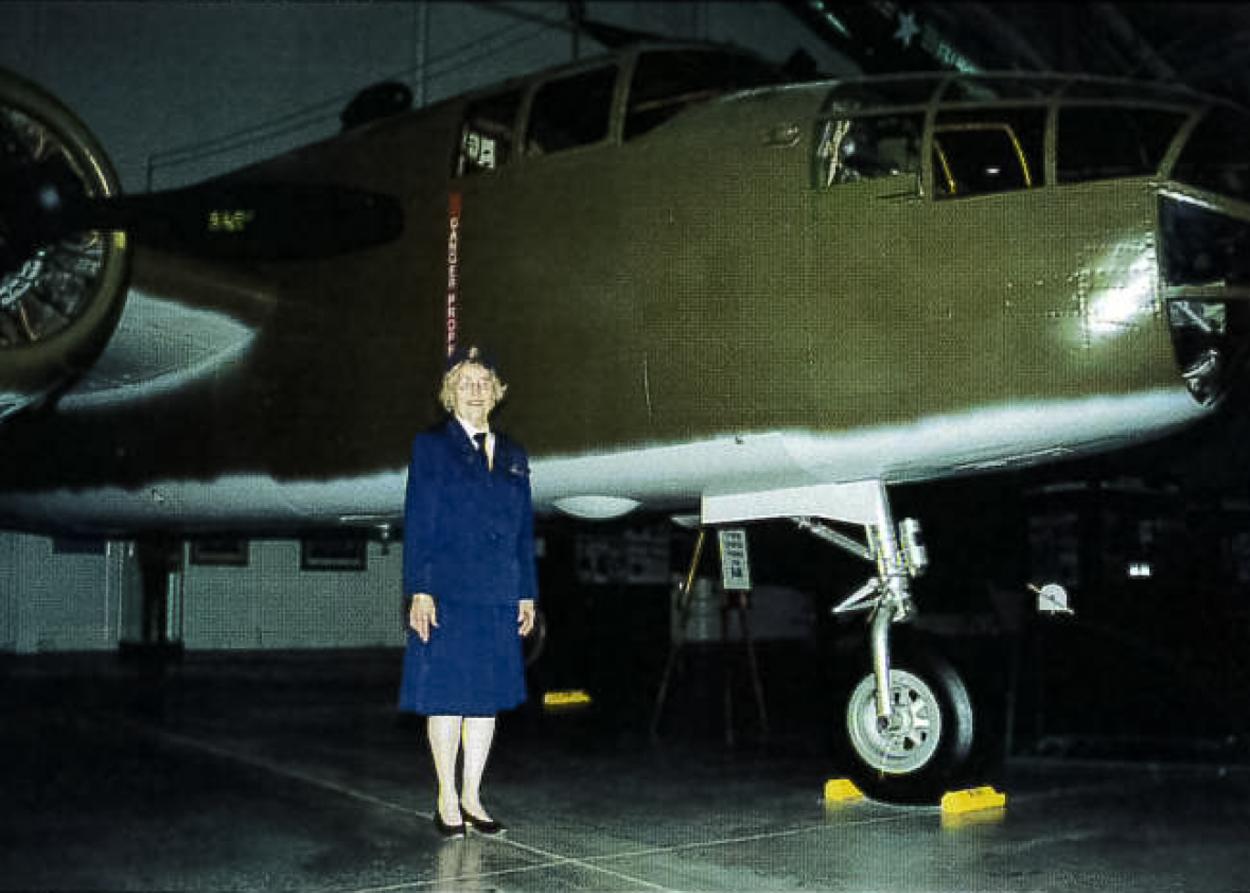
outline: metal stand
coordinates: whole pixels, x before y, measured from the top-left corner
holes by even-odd
[[[726,651],[729,643],[729,617],[731,612],[736,613],[746,653],[748,666],[757,709],[762,740],[768,740],[769,729],[762,685],[755,650],[748,623],[748,600],[746,591],[726,591],[722,593],[721,611],[721,630],[722,658],[725,662],[724,667],[724,729],[726,746],[735,746],[733,722],[732,674]]]
[[[727,746],[734,746],[732,676],[728,662],[729,620],[731,612],[736,614],[744,645],[760,723],[761,737],[766,740],[769,733],[762,683],[748,621],[747,591],[722,592],[720,612],[721,624],[721,658],[724,663],[723,683],[724,733]],[[671,644],[655,704],[650,731],[653,740],[658,740],[659,730],[671,683],[684,647],[691,611],[695,581],[706,541],[707,528],[700,528],[690,564],[678,602],[677,634]]]

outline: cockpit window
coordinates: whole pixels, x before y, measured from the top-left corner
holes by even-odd
[[[1250,118],[1230,108],[1216,107],[1200,122],[1186,143],[1172,173],[1173,179],[1250,202]]]
[[[786,80],[782,74],[764,62],[748,55],[733,53],[701,51],[658,51],[645,53],[639,56],[631,84],[626,116],[624,138],[628,140],[654,129],[690,105],[733,91],[780,83]]]
[[[1060,108],[1057,135],[1057,177],[1061,184],[1113,178],[1149,175],[1156,172],[1168,147],[1184,119],[1181,113],[1155,109],[1114,106],[1069,106]]]
[[[597,142],[607,137],[617,69],[613,66],[583,72],[546,83],[539,88],[533,100],[524,149],[527,155],[550,153]]]
[[[1044,110],[1040,108],[1004,109],[947,110],[940,113],[935,126],[933,141],[934,193],[936,198],[961,198],[976,195],[1033,188],[1042,184],[1043,163]]]
[[[924,115],[917,113],[908,115],[884,115],[837,119],[819,122],[816,144],[816,185],[821,188],[876,178],[919,174]]]
[[[460,146],[454,170],[455,176],[461,177],[484,171],[491,171],[507,164],[512,156],[514,127],[521,100],[521,91],[515,90],[471,102],[466,108],[461,130]]]

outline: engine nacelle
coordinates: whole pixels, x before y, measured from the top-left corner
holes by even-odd
[[[70,385],[99,355],[117,323],[126,294],[131,253],[124,232],[91,230],[65,235],[43,225],[57,216],[66,197],[103,198],[120,194],[118,177],[98,142],[83,123],[50,93],[7,70],[0,69],[0,418],[44,401]]]

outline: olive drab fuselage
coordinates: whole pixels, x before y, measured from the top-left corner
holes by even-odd
[[[404,232],[389,243],[317,261],[216,264],[136,246],[128,302],[117,337],[143,339],[155,310],[189,320],[186,332],[235,332],[156,388],[95,387],[94,394],[1,426],[0,515],[15,527],[69,523],[87,530],[261,528],[398,521],[408,444],[439,415],[434,393],[450,343],[487,345],[512,391],[496,421],[528,447],[539,508],[590,496],[661,506],[688,504],[711,491],[847,479],[920,480],[1103,450],[1175,429],[1216,405],[1220,383],[1201,367],[1211,350],[1224,378],[1239,357],[1241,281],[1164,275],[1181,266],[1160,218],[1192,208],[1244,227],[1250,204],[1173,174],[1214,102],[1193,94],[1060,77],[973,78],[953,75],[757,87],[701,100],[655,124],[632,92],[647,50],[633,50],[374,122],[234,174],[239,180],[328,181],[399,197]],[[543,99],[567,78],[604,82],[602,136],[553,148],[539,121]],[[1165,132],[1143,131],[1137,166],[1099,165],[1097,144],[1077,125],[1098,114],[1115,114]],[[1064,139],[1090,145],[1084,168]],[[494,109],[494,131],[473,116]],[[126,366],[106,348],[102,361]]]

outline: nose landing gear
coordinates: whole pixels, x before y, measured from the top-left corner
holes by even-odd
[[[876,565],[875,575],[834,609],[835,614],[870,611],[869,651],[872,669],[855,683],[844,703],[845,731],[851,765],[846,768],[865,792],[882,799],[912,802],[936,802],[944,792],[960,782],[970,767],[974,727],[972,702],[962,677],[940,656],[926,651],[898,648],[891,631],[916,613],[909,583],[929,565],[917,522],[909,519],[895,527],[883,481],[873,480],[703,498],[702,521],[705,525],[789,517],[804,531]],[[859,524],[866,530],[864,544],[828,526],[825,521]]]

